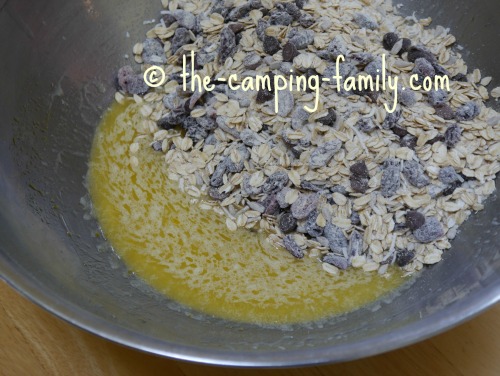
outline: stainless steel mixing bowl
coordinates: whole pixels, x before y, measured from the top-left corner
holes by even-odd
[[[86,210],[79,200],[87,194],[83,183],[93,133],[101,115],[113,98],[113,80],[116,69],[128,62],[124,57],[136,41],[142,40],[149,25],[143,25],[144,20],[158,18],[159,1],[115,0],[0,0],[0,136],[0,270],[2,278],[32,300],[65,320],[98,335],[141,350],[176,358],[216,364],[255,366],[313,364],[354,359],[401,347],[443,331],[475,315],[500,299],[499,215],[500,201],[496,196],[489,200],[484,211],[476,215],[466,224],[442,262],[425,270],[413,285],[389,304],[383,301],[321,324],[290,327],[286,330],[234,323],[206,316],[180,307],[146,286],[131,274],[116,255],[95,234],[98,228],[96,221],[85,217]],[[449,27],[469,53],[466,57],[470,67],[480,67],[484,75],[495,76],[492,86],[499,86],[500,70],[498,41],[500,37],[497,18],[500,14],[500,3],[496,0],[402,1],[404,14],[416,11],[418,16],[432,16],[437,23]]]

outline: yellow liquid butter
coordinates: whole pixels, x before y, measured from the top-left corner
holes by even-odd
[[[163,153],[154,151],[149,145],[150,140],[145,139],[136,155],[140,163],[134,168],[130,163],[130,145],[138,135],[139,120],[132,107],[114,106],[106,114],[95,135],[89,168],[89,187],[94,209],[106,238],[132,271],[159,291],[180,303],[206,313],[233,320],[269,324],[284,324],[316,320],[355,309],[374,300],[399,286],[404,281],[398,271],[392,270],[388,277],[352,269],[337,276],[333,276],[322,270],[321,264],[314,258],[295,259],[283,249],[277,249],[266,242],[264,234],[242,229],[232,232],[227,229],[224,218],[213,211],[205,211],[189,203],[190,197],[177,189],[177,183],[169,180]]]

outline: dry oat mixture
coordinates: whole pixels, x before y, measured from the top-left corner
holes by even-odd
[[[135,59],[144,71],[152,65],[162,66],[169,79],[161,88],[150,89],[130,65],[119,70],[116,100],[121,103],[130,101],[144,119],[141,138],[147,137],[153,150],[164,153],[172,179],[203,209],[212,209],[226,216],[227,228],[234,230],[239,227],[269,232],[269,241],[284,248],[297,258],[312,257],[322,262],[324,270],[333,274],[350,267],[385,273],[389,265],[396,264],[409,273],[439,261],[461,225],[471,213],[482,209],[484,201],[495,189],[494,176],[500,169],[500,115],[482,103],[490,97],[487,88],[492,77],[482,77],[478,69],[470,73],[455,46],[455,38],[443,27],[430,28],[431,18],[400,17],[390,1],[377,0],[213,1],[163,1],[160,22],[147,33],[147,39],[133,47]],[[274,112],[274,91],[243,92],[230,90],[226,83],[216,80],[234,73],[241,77],[278,74],[334,76],[336,57],[341,54],[347,59],[339,68],[343,76],[380,75],[382,54],[387,54],[387,74],[398,75],[401,85],[397,110],[389,115],[381,103],[392,103],[392,93],[363,90],[338,92],[332,83],[321,84],[319,110],[309,115],[303,108],[304,104],[313,103],[314,93],[279,91],[279,112]],[[216,87],[212,92],[182,91],[182,54],[196,53],[195,71],[201,76],[210,76]],[[425,76],[449,75],[451,92],[402,90],[415,72],[421,81]],[[130,145],[130,163],[137,164],[138,142]],[[500,88],[490,91],[494,98],[499,96]]]

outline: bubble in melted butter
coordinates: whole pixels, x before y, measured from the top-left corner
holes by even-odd
[[[134,104],[128,107],[114,105],[106,114],[96,132],[89,165],[89,188],[95,214],[107,239],[132,271],[155,288],[175,301],[205,313],[232,320],[268,324],[285,324],[317,320],[356,309],[397,288],[404,280],[396,269],[384,276],[352,269],[334,276],[324,271],[316,258],[295,259],[283,249],[273,247],[265,239],[265,234],[242,229],[232,232],[227,229],[224,217],[212,211],[206,211],[189,202],[191,198],[177,188],[177,183],[168,179],[164,154],[153,150],[149,145],[152,141],[150,136],[139,139],[140,147],[137,152],[129,147],[140,134],[141,121]],[[130,163],[133,156],[138,159]]]

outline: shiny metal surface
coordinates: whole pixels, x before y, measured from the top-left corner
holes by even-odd
[[[0,84],[0,272],[3,279],[34,301],[60,317],[91,332],[126,345],[165,356],[208,363],[249,366],[274,366],[323,363],[353,359],[394,349],[431,336],[474,316],[500,299],[500,203],[497,196],[489,200],[484,211],[476,215],[466,224],[442,263],[425,270],[412,286],[388,304],[383,301],[321,324],[289,327],[285,330],[232,323],[182,309],[137,280],[95,234],[98,228],[94,220],[84,218],[86,211],[79,201],[87,193],[83,184],[93,132],[103,111],[112,101],[114,72],[126,62],[123,55],[129,53],[133,44],[142,39],[147,28],[142,21],[158,17],[159,1],[113,0],[51,0],[34,2],[29,0],[0,0]],[[499,0],[465,1],[423,1],[404,1],[403,13],[434,17],[436,23],[449,27],[466,50],[469,67],[481,67],[484,76],[496,76],[490,87],[499,86],[500,71],[498,41],[500,37],[497,20],[500,10]]]

